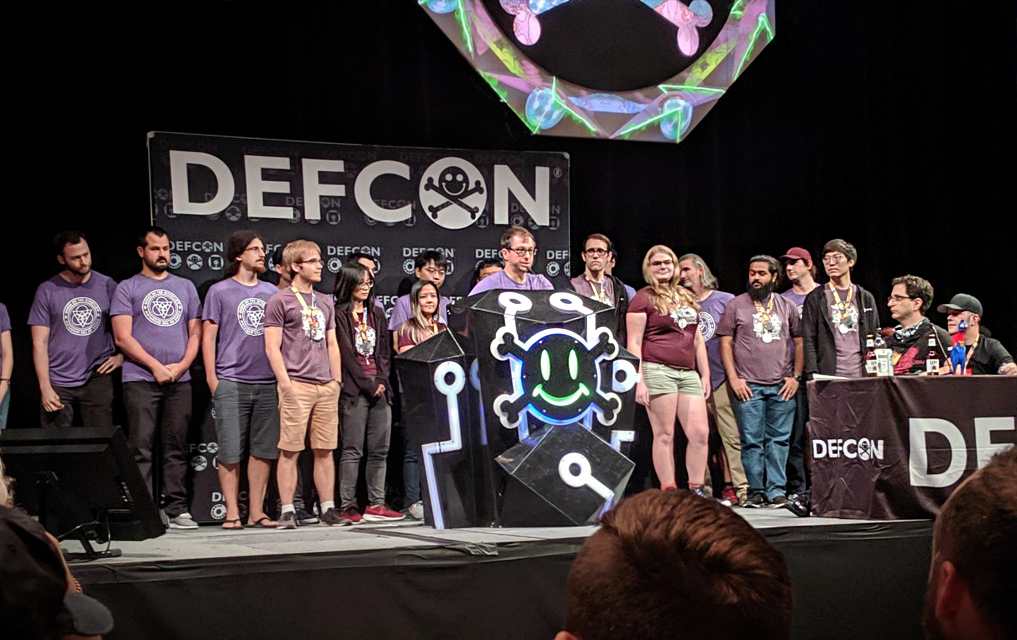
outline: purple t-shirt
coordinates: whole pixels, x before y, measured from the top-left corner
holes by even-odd
[[[721,386],[727,378],[723,367],[720,355],[720,343],[716,331],[728,302],[734,298],[733,294],[725,292],[714,291],[704,300],[699,302],[700,306],[699,317],[699,329],[704,339],[707,351],[710,371],[712,388],[715,390]]]
[[[736,297],[728,303],[717,330],[719,336],[733,336],[733,348],[736,372],[739,378],[755,384],[770,385],[781,383],[784,378],[793,375],[793,364],[791,348],[793,337],[799,333],[799,319],[796,307],[789,299],[773,293],[768,301],[760,302],[761,309],[755,305],[749,294],[745,293]],[[769,309],[769,300],[773,303]]]
[[[190,320],[199,319],[201,314],[201,303],[194,285],[191,281],[169,273],[164,279],[156,280],[140,273],[117,285],[110,307],[110,317],[124,315],[133,317],[132,334],[148,354],[163,364],[172,364],[181,361],[185,355],[189,332],[188,325]],[[155,378],[148,369],[125,356],[123,368],[123,382],[149,381],[154,382]],[[179,378],[180,383],[191,379],[188,370]]]
[[[327,331],[335,329],[335,311],[331,296],[320,294],[300,294],[303,306],[291,288],[275,291],[266,305],[264,327],[282,327],[281,353],[290,379],[309,384],[325,384],[335,379],[331,370],[327,342]],[[310,319],[305,323],[303,309],[305,305],[315,316],[313,324]]]
[[[275,376],[267,359],[264,340],[264,322],[266,303],[277,292],[274,285],[261,280],[252,286],[244,285],[231,277],[212,286],[206,295],[202,319],[217,324],[216,377],[234,382],[250,384],[270,384],[275,382]]]
[[[513,280],[503,271],[499,271],[479,282],[469,293],[470,296],[492,290],[553,290],[554,288],[550,282],[544,275],[527,272],[523,283],[519,283]]]
[[[11,323],[7,308],[3,303],[0,303],[0,333],[11,331]],[[3,358],[2,352],[0,352],[0,370],[2,370]]]
[[[852,284],[851,303],[847,308],[846,315],[842,318],[836,307],[835,301],[829,287],[825,287],[824,291],[830,312],[830,318],[837,351],[836,375],[851,378],[864,377],[864,364],[858,332],[860,320],[860,314],[858,306],[858,288]],[[849,290],[838,290],[838,294],[842,303],[846,303]],[[841,326],[847,327],[845,333],[840,330]]]
[[[61,387],[76,387],[86,384],[93,371],[116,352],[109,320],[111,302],[118,283],[105,275],[92,271],[87,281],[81,284],[70,283],[58,274],[38,286],[28,319],[28,325],[49,328],[48,353],[50,384]]]
[[[791,301],[797,308],[799,319],[801,319],[803,312],[803,307],[804,301],[808,294],[796,294],[792,288],[780,294]],[[793,362],[796,353],[794,344],[792,344],[792,349],[791,353]],[[818,287],[820,285],[816,284],[814,288]]]
[[[388,326],[389,332],[394,332],[398,330],[404,322],[412,317],[409,293],[397,299],[392,311]],[[438,314],[442,321],[446,323],[448,317],[447,310],[451,300],[441,295],[439,301]]]

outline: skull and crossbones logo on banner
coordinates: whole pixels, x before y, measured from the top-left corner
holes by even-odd
[[[464,228],[474,223],[486,207],[487,191],[485,181],[479,170],[466,160],[450,157],[434,163],[422,177],[419,193],[420,202],[429,217],[442,227],[453,229]]]

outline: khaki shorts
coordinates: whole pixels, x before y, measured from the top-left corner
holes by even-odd
[[[651,396],[676,393],[700,397],[704,397],[701,380],[697,372],[689,370],[682,370],[658,363],[643,362],[642,367],[643,380]]]
[[[308,432],[311,449],[336,449],[338,442],[338,402],[340,389],[339,384],[335,381],[320,385],[291,381],[291,391],[279,396],[280,437],[278,447],[281,451],[298,452],[304,449],[305,436]]]

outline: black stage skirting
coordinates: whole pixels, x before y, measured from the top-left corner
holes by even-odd
[[[311,527],[291,532],[251,531],[230,534],[208,526],[197,532],[171,532],[153,541],[114,544],[125,552],[122,558],[72,566],[87,593],[106,603],[114,613],[117,628],[107,639],[150,638],[509,638],[550,640],[562,626],[566,580],[572,559],[593,528],[543,529],[474,529],[439,532],[419,526],[335,528]],[[852,522],[817,518],[798,520],[787,512],[742,512],[786,557],[794,587],[794,639],[921,638],[920,615],[930,559],[931,521]]]

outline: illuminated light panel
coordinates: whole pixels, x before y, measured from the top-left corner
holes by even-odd
[[[654,86],[668,94],[679,94],[694,107],[695,120],[673,128],[670,123],[660,128],[661,118],[681,118],[673,113],[663,115],[659,101],[646,101],[646,92],[650,87],[632,91],[603,92],[562,81],[532,62],[526,54],[527,46],[520,47],[495,24],[481,0],[423,0],[421,6],[500,97],[519,117],[532,134],[666,142],[683,141],[757,55],[774,37],[775,0],[736,0],[726,16],[717,11],[714,0],[641,0],[649,7],[679,26],[678,46],[680,50],[684,39],[686,50],[698,37],[698,23],[710,18],[710,26],[724,20],[715,39],[680,73]],[[562,117],[549,126],[537,126],[526,108],[528,98],[540,89],[551,89],[555,105],[563,111]],[[534,19],[565,3],[558,0],[501,0],[497,5],[516,19],[525,14]],[[519,80],[515,82],[492,82],[492,76],[504,75]],[[542,38],[560,37],[544,28]],[[618,113],[634,116],[627,120],[618,118]],[[666,132],[679,132],[671,138]]]
[[[450,436],[449,440],[422,444],[421,449],[428,489],[431,510],[435,529],[443,530],[445,526],[434,467],[433,456],[442,453],[462,450],[462,443],[458,396],[465,386],[466,376],[461,366],[454,362],[443,362],[436,369],[434,375],[434,386],[446,399]],[[451,384],[446,380],[449,375],[454,376]]]

